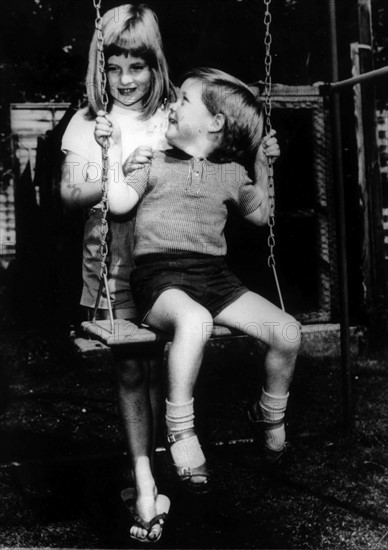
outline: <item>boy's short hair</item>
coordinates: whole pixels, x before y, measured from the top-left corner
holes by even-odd
[[[185,74],[182,81],[191,78],[196,79],[202,82],[202,101],[212,115],[219,113],[223,114],[225,118],[225,124],[222,132],[222,136],[217,146],[216,155],[222,162],[236,160],[245,164],[252,162],[262,138],[263,128],[263,119],[261,106],[252,90],[240,80],[218,69],[200,67],[192,70]]]

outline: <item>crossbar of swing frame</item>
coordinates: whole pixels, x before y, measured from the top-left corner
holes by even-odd
[[[388,66],[384,66],[384,67],[377,69],[340,81],[325,84],[320,87],[324,94],[327,89],[330,92],[339,92],[347,88],[352,87],[357,84],[362,84],[369,81],[379,77],[388,76]]]

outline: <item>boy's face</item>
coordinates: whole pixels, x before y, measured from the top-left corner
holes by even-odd
[[[213,119],[213,115],[208,110],[202,101],[202,82],[193,78],[191,78],[183,82],[178,95],[176,102],[171,105],[170,111],[168,128],[165,136],[171,145],[182,148],[186,145],[195,143],[203,138],[207,136],[208,129]]]

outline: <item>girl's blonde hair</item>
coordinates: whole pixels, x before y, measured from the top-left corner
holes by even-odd
[[[102,18],[103,47],[105,59],[110,56],[109,51],[113,51],[115,55],[128,54],[143,58],[151,69],[151,81],[148,95],[143,103],[143,108],[140,118],[147,119],[151,117],[160,106],[175,99],[175,93],[174,88],[169,79],[167,63],[164,54],[161,36],[157,18],[154,12],[145,4],[134,5],[130,4],[125,4],[107,11]],[[89,105],[89,116],[95,117],[98,110],[104,110],[101,89],[102,77],[99,65],[98,42],[96,30],[91,41],[89,53],[89,61],[86,79],[87,94]],[[112,103],[107,82],[107,88],[109,100],[108,111],[111,109]]]

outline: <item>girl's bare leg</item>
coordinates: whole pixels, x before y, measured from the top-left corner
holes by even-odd
[[[132,473],[137,495],[135,509],[137,514],[146,521],[150,521],[157,513],[156,505],[157,489],[153,473],[154,431],[154,418],[153,414],[156,404],[152,404],[150,388],[150,362],[141,358],[129,358],[120,354],[115,358],[118,370],[119,403],[131,461]],[[161,529],[161,525],[155,524],[149,533],[144,529],[133,526],[130,533],[140,538],[157,538]]]

